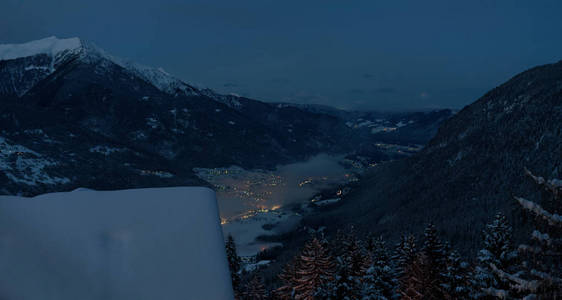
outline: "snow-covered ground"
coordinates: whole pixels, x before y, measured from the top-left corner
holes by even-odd
[[[97,191],[81,189],[70,192],[46,194],[31,198],[0,195],[0,294],[7,299],[228,299],[233,299],[232,291],[215,195],[211,189],[196,187],[178,187],[111,191]]]
[[[47,167],[56,165],[56,162],[36,152],[21,145],[9,143],[5,138],[0,136],[0,170],[12,181],[18,183],[23,183],[28,185],[47,184],[65,184],[70,182],[70,179],[63,177],[50,176],[45,170]]]

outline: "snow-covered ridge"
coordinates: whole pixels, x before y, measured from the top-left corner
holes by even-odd
[[[197,89],[168,73],[161,68],[154,68],[133,62],[110,54],[103,49],[94,44],[87,41],[81,41],[81,57],[82,61],[90,63],[100,63],[105,66],[109,62],[113,63],[127,70],[136,76],[150,83],[160,90],[171,95],[178,95],[178,93],[184,95],[198,95],[200,94]]]
[[[166,72],[161,68],[154,68],[146,66],[124,59],[114,56],[90,42],[83,41],[76,37],[72,38],[62,39],[53,36],[46,38],[21,44],[4,44],[0,45],[0,61],[29,57],[41,54],[45,54],[51,57],[53,62],[48,66],[40,66],[26,67],[24,71],[43,69],[47,71],[47,75],[55,71],[55,65],[60,61],[64,60],[67,54],[79,54],[82,61],[89,63],[98,63],[107,66],[113,63],[124,68],[144,80],[150,83],[163,92],[173,95],[201,95],[199,90]]]
[[[168,73],[161,68],[153,68],[129,61],[121,60],[113,60],[119,65],[132,72],[146,81],[149,82],[160,90],[171,95],[177,96],[178,95],[185,95],[189,96],[194,95],[200,95],[200,93],[197,89]]]
[[[54,36],[50,37],[25,43],[21,44],[0,44],[0,61],[5,60],[9,60],[41,54],[46,54],[54,57],[63,51],[81,49],[82,44],[79,38],[58,39]]]
[[[45,54],[51,57],[50,65],[42,66],[25,66],[24,72],[40,70],[44,71],[44,77],[56,71],[57,66],[69,57],[75,57],[79,54],[79,59],[83,62],[91,64],[99,64],[100,66],[110,68],[112,64],[122,67],[134,75],[151,84],[161,91],[173,96],[206,96],[216,101],[224,103],[239,110],[241,106],[236,96],[231,96],[221,95],[209,89],[203,88],[197,88],[179,79],[168,73],[161,68],[155,68],[136,63],[132,61],[114,56],[94,44],[75,37],[73,38],[61,39],[54,36],[21,44],[8,44],[0,45],[0,61],[5,60],[12,60],[20,58],[29,57],[41,54]],[[17,91],[17,95],[22,95],[33,86]]]

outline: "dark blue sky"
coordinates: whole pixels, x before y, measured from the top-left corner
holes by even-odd
[[[461,107],[474,101],[485,92],[524,70],[536,65],[551,63],[562,59],[562,1],[298,1],[279,1],[257,0],[248,1],[110,0],[85,1],[71,0],[0,0],[0,43],[22,42],[54,35],[61,37],[78,37],[92,41],[113,54],[163,69],[185,80],[226,93],[230,92],[262,100],[328,104],[342,108],[365,109],[414,109],[440,107]]]

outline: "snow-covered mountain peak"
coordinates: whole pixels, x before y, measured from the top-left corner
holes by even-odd
[[[59,66],[82,53],[84,48],[81,40],[77,38],[60,39],[55,36],[20,44],[4,44],[0,45],[0,61],[3,66],[0,70],[0,95],[12,95],[21,96],[31,89],[39,82],[54,72]]]
[[[109,70],[116,66],[124,68],[133,75],[151,84],[161,91],[173,96],[204,96],[238,109],[242,108],[235,96],[220,95],[209,89],[195,87],[172,75],[161,68],[154,68],[112,55],[93,43],[77,38],[60,39],[54,36],[21,44],[8,44],[0,45],[0,61],[11,61],[24,58],[24,60],[12,63],[6,76],[9,80],[3,88],[0,83],[0,94],[8,94],[12,93],[21,96],[31,89],[34,85],[54,72],[62,65],[71,59],[76,59],[80,62],[98,66],[101,70],[105,69]],[[42,54],[47,55],[47,58],[38,56]]]
[[[18,67],[12,68],[11,72],[18,75],[16,79],[19,83],[8,84],[12,88],[7,92],[13,92],[20,96],[24,94],[39,81],[54,72],[64,62],[71,58],[78,58],[82,63],[95,64],[108,69],[115,65],[122,67],[134,75],[150,83],[163,92],[173,95],[191,96],[200,94],[197,89],[168,73],[161,68],[153,68],[114,56],[104,50],[93,43],[76,38],[60,39],[54,36],[19,44],[6,44],[0,45],[0,61],[8,61],[26,58]],[[48,58],[37,61],[37,55],[48,55]],[[24,84],[20,82],[27,77],[29,82]]]
[[[52,57],[56,57],[60,53],[66,51],[76,52],[74,50],[79,50],[82,46],[81,40],[78,38],[74,38],[60,39],[54,36],[21,44],[0,44],[0,61],[5,60],[9,60],[41,54],[46,54]]]

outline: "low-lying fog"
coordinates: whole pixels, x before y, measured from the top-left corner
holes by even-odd
[[[247,170],[234,166],[226,168],[205,169],[201,168],[194,169],[199,176],[214,185],[225,235],[232,235],[237,243],[239,254],[245,256],[254,255],[261,250],[279,244],[256,241],[256,237],[263,235],[281,234],[293,228],[302,217],[287,209],[279,209],[289,204],[309,202],[316,194],[325,189],[335,188],[340,185],[357,179],[356,174],[362,171],[363,166],[346,159],[342,156],[333,156],[325,154],[320,154],[306,161],[285,165],[278,166],[274,171],[260,170]],[[269,225],[274,229],[266,229],[264,225]]]
[[[333,156],[325,154],[320,154],[304,162],[278,166],[275,171],[257,170],[246,170],[236,167],[213,169],[196,169],[199,176],[215,186],[221,217],[227,219],[242,215],[250,211],[262,209],[272,210],[291,203],[307,201],[322,189],[333,187],[339,184],[345,183],[355,177],[350,170],[342,165],[343,156]]]

